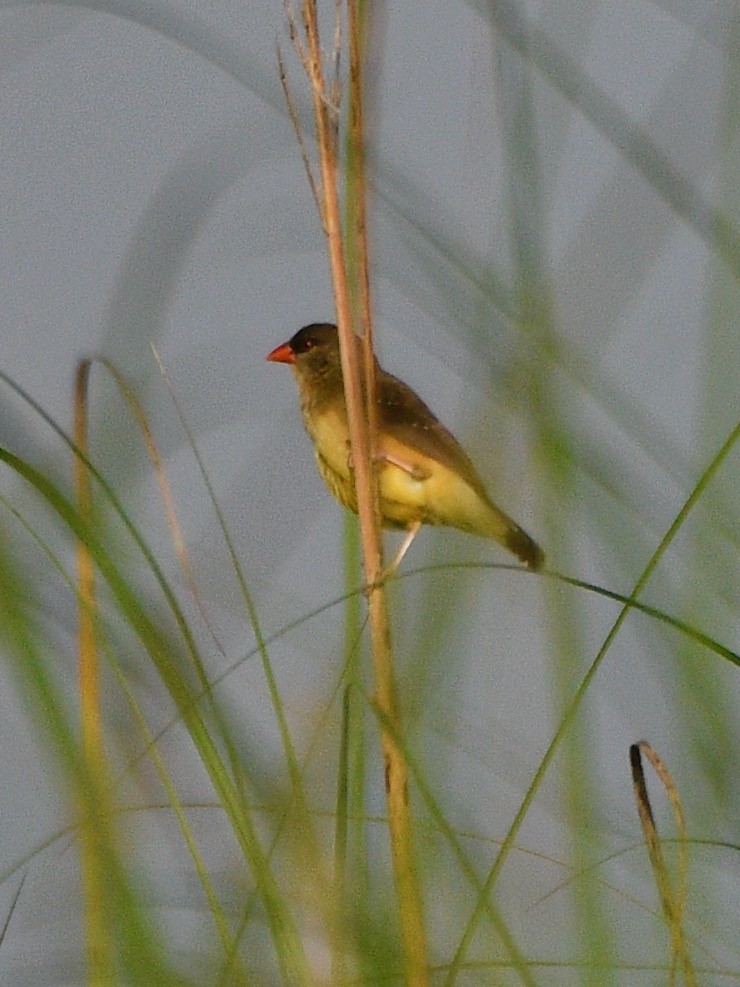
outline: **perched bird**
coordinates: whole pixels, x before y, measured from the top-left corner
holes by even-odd
[[[542,550],[515,522],[491,502],[470,458],[423,402],[405,383],[376,366],[378,436],[376,442],[381,515],[384,526],[408,531],[390,572],[397,566],[422,524],[451,526],[498,542],[533,570],[540,569],[544,561]],[[342,505],[357,513],[357,500],[353,471],[337,327],[331,323],[308,324],[267,356],[269,361],[290,364],[297,381],[304,424],[312,441],[319,471],[331,492]]]

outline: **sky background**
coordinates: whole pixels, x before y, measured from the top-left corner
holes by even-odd
[[[3,370],[68,430],[75,363],[83,355],[104,354],[127,376],[144,404],[163,456],[203,597],[230,662],[254,645],[205,490],[150,350],[155,343],[197,440],[268,634],[342,593],[342,513],[320,483],[300,421],[293,377],[264,356],[308,322],[334,318],[325,246],[277,78],[275,41],[284,51],[295,100],[306,121],[307,89],[289,42],[281,3],[253,2],[57,5],[4,4],[0,14],[0,102],[2,231],[0,360]],[[539,197],[510,152],[511,107],[526,85],[519,57],[497,36],[485,4],[383,4],[371,69],[373,282],[379,359],[408,382],[468,448],[494,498],[543,544],[551,567],[627,593],[698,479],[738,419],[737,281],[709,244],[702,222],[679,216],[636,164],[541,71],[532,72]],[[459,825],[481,828],[481,812],[496,804],[492,834],[502,834],[551,736],[562,701],[578,684],[617,613],[612,603],[543,586],[530,575],[484,570],[416,576],[394,590],[394,623],[408,720]],[[528,7],[535,24],[587,79],[599,113],[610,107],[636,125],[702,199],[736,211],[737,146],[724,138],[734,119],[728,60],[731,2],[557,2]],[[708,776],[706,762],[739,741],[737,716],[715,737],[703,707],[672,683],[674,661],[710,679],[729,710],[738,706],[737,675],[715,656],[689,649],[634,616],[597,677],[586,703],[592,762],[603,786],[595,824],[603,844],[638,841],[627,761],[627,745],[645,737],[656,745],[677,777],[696,835],[710,831],[704,809],[714,807],[713,838],[736,839],[739,792],[729,770]],[[737,648],[738,455],[735,450],[647,594],[650,600]],[[8,680],[0,719],[2,870],[43,841],[66,817],[52,769]],[[93,452],[172,573],[177,569],[149,461],[118,393],[99,367],[93,374]],[[274,657],[297,732],[307,738],[341,668],[341,610],[275,645]],[[40,982],[23,949],[65,953],[70,918],[52,905],[74,882],[74,862],[61,853],[46,860],[23,901],[18,932],[0,952],[19,984]],[[510,319],[501,286],[515,282],[511,203],[518,192],[551,289],[553,345],[547,354]],[[7,517],[1,522],[21,547],[59,649],[57,674],[73,688],[75,611],[69,593]],[[58,438],[6,388],[0,392],[0,441],[68,482],[72,465]],[[543,374],[572,458],[567,498],[544,467],[527,373]],[[404,569],[445,561],[507,562],[496,547],[451,531],[424,531],[404,563]],[[568,841],[556,773],[540,791],[522,842],[567,859]],[[226,688],[223,701],[249,719],[248,745],[274,742],[264,685],[248,662]],[[579,612],[578,646],[569,670],[552,660],[552,607],[567,599]],[[68,565],[72,549],[14,477],[5,474],[1,490],[46,532]],[[738,864],[718,856],[702,860],[725,899]],[[159,830],[156,866],[171,878],[173,902],[187,895]],[[541,873],[514,872],[506,884],[536,898],[551,886]],[[109,728],[125,762],[128,724],[112,689]],[[548,923],[523,910],[520,922],[549,946]],[[619,877],[626,889],[650,887],[634,860]],[[201,794],[204,780],[183,753],[183,774]],[[715,956],[728,958],[730,937],[718,931]],[[329,743],[315,770],[332,774]],[[131,675],[149,681],[131,654]]]

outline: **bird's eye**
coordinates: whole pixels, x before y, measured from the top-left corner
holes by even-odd
[[[295,348],[295,352],[302,354],[313,348],[315,345],[315,340],[311,337],[300,339]]]

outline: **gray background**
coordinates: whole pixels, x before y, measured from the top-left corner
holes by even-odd
[[[304,81],[289,49],[281,3],[103,5],[98,9],[13,4],[0,11],[2,368],[67,428],[75,360],[92,352],[111,357],[136,386],[160,444],[206,605],[231,662],[253,646],[208,499],[149,349],[156,343],[199,444],[268,633],[342,593],[342,517],[314,471],[290,374],[263,357],[305,322],[334,317],[324,245],[277,79],[273,46],[281,40],[299,107],[307,107]],[[736,296],[726,267],[607,138],[537,73],[534,84],[542,188],[538,219],[551,279],[561,356],[544,365],[574,448],[577,478],[567,504],[542,482],[516,369],[530,351],[484,288],[490,273],[511,271],[502,120],[514,57],[496,41],[483,5],[387,5],[374,72],[374,283],[381,362],[410,383],[469,448],[495,498],[543,541],[551,565],[626,593],[738,415]],[[517,574],[455,572],[416,577],[394,591],[396,635],[410,725],[458,826],[502,835],[557,723],[545,592],[537,580]],[[731,203],[733,157],[718,154],[728,109],[730,3],[559,3],[530,6],[539,25],[707,198]],[[677,775],[693,834],[737,839],[737,788],[706,775],[706,757],[728,758],[704,717],[671,688],[671,669],[682,648],[635,616],[611,653],[586,701],[604,797],[598,808],[597,844],[622,848],[638,840],[626,756],[628,744],[647,736]],[[676,615],[702,598],[697,624],[730,646],[737,645],[737,452],[647,596]],[[2,983],[79,982],[74,910],[57,905],[75,892],[75,859],[57,846],[37,859],[0,957]],[[42,843],[67,817],[51,768],[8,680],[0,719],[2,870]],[[99,370],[93,378],[95,456],[173,575],[177,571],[149,463],[116,391]],[[341,668],[341,612],[336,609],[274,645],[273,658],[299,740],[307,743]],[[177,942],[187,942],[190,885],[177,856],[174,823],[144,818],[137,824],[160,880],[154,897]],[[529,910],[563,875],[513,864],[501,892],[516,896],[532,951],[553,955],[559,941],[562,897]],[[1,442],[68,479],[71,464],[57,437],[6,390],[0,396]],[[39,554],[27,548],[29,567],[45,606],[61,678],[73,684],[74,603]],[[254,661],[227,680],[223,701],[248,723],[244,747],[265,751],[275,742],[265,686]],[[555,774],[544,785],[520,842],[565,861],[568,843]],[[504,561],[497,549],[456,532],[426,531],[418,538],[404,567],[435,561]],[[582,605],[581,653],[574,656],[568,693],[576,686],[617,612],[593,596]],[[713,910],[727,914],[736,863],[718,854],[700,859]],[[4,474],[1,489],[42,527],[71,566],[71,549],[16,480]],[[136,746],[120,697],[110,685],[108,730],[123,763]],[[208,799],[208,789],[191,755],[173,742],[164,746],[194,798]],[[738,680],[717,658],[697,650],[680,659],[703,665],[732,708]],[[738,966],[728,929],[714,915],[703,932],[718,962]],[[634,855],[615,876],[619,887],[653,900],[644,867]],[[329,738],[314,760],[323,807],[331,808],[334,746]],[[163,724],[169,714],[151,674],[131,654],[128,669],[151,694],[151,719]],[[437,633],[419,620],[429,603],[460,618]],[[570,551],[560,551],[559,524],[570,532]],[[213,650],[214,675],[228,663]],[[626,906],[625,930],[640,917]]]

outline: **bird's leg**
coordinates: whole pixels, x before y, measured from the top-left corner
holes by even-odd
[[[385,463],[393,465],[407,473],[415,480],[420,481],[429,478],[429,472],[413,464],[408,463],[391,454],[378,451],[375,455],[374,460],[376,464],[381,464]],[[348,446],[347,465],[350,472],[354,471],[353,454],[348,440]]]
[[[384,569],[376,582],[366,587],[364,591],[365,595],[369,596],[373,588],[376,588],[384,583],[389,577],[393,575],[400,564],[407,551],[422,525],[422,521],[416,521],[407,529],[406,534],[391,564]]]
[[[429,478],[429,472],[411,463],[406,462],[391,454],[380,451],[376,456],[376,461],[383,462],[393,465],[407,473],[415,480],[421,481]]]
[[[394,573],[400,564],[411,544],[421,527],[422,521],[415,521],[407,530],[406,534],[392,562],[384,571],[381,578],[385,580]]]
[[[411,463],[406,462],[392,454],[378,451],[374,458],[374,463],[392,465],[404,471],[413,479],[420,482],[428,478],[430,474],[425,470]],[[423,523],[419,520],[412,523],[407,532],[391,564],[384,569],[377,583],[382,583],[394,573],[400,564]],[[349,473],[353,472],[354,466],[351,446],[348,441],[347,465]]]

